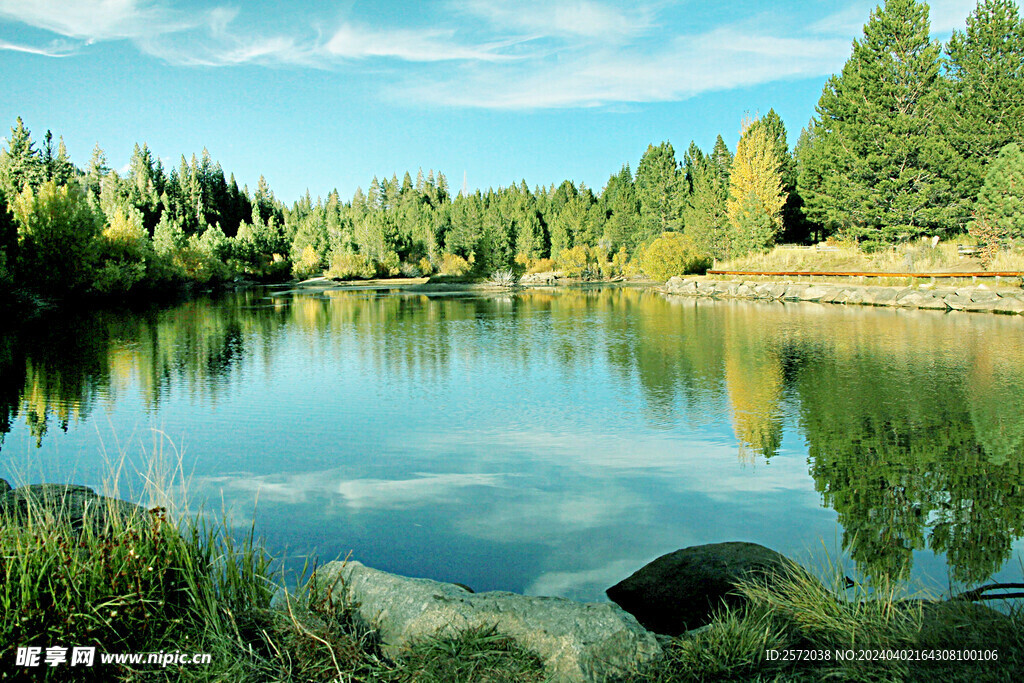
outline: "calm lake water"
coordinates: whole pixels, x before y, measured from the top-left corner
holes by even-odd
[[[227,509],[240,530],[253,524],[272,550],[296,561],[314,551],[323,561],[347,554],[375,568],[494,589],[596,600],[611,585],[658,555],[689,545],[730,540],[756,541],[819,568],[830,558],[863,577],[908,570],[913,581],[939,588],[988,580],[1022,581],[1024,516],[1024,318],[818,305],[692,300],[629,287],[430,297],[400,292],[252,290],[141,311],[100,311],[47,319],[0,332],[0,475],[15,482],[64,481],[102,486],[109,464],[121,451],[135,465],[155,455],[182,462],[194,508]],[[141,479],[122,467],[121,492],[137,496]]]

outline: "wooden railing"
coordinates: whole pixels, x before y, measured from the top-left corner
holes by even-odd
[[[797,277],[809,276],[828,277],[863,277],[886,278],[998,278],[1002,277],[1015,278],[1024,278],[1024,272],[952,272],[930,273],[903,273],[869,272],[817,271],[738,271],[713,269],[707,271],[707,275],[756,276],[774,276]]]

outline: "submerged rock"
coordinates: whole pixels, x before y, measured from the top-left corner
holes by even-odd
[[[727,542],[684,548],[658,558],[606,591],[609,598],[635,617],[645,628],[660,634],[676,636],[711,622],[714,614],[723,604],[739,604],[743,600],[735,591],[735,582],[753,575],[767,577],[788,571],[794,566],[784,555],[758,544],[745,542]]]
[[[144,509],[130,502],[98,495],[92,488],[80,485],[46,484],[35,484],[8,490],[0,494],[0,515],[15,521],[25,522],[38,514],[68,522],[77,532],[87,521],[101,529],[112,515],[128,518],[140,515]]]
[[[330,589],[335,599],[352,606],[358,618],[379,635],[386,654],[395,658],[413,641],[437,635],[447,635],[475,627],[494,627],[498,633],[510,638],[519,646],[538,655],[544,663],[554,682],[602,682],[614,680],[641,667],[661,655],[661,648],[653,634],[643,629],[634,617],[611,603],[580,603],[562,598],[525,596],[506,592],[471,593],[456,585],[426,579],[408,578],[373,569],[356,562],[330,562],[316,573],[320,584]]]

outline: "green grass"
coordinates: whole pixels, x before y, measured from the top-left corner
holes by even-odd
[[[743,608],[724,608],[707,627],[667,642],[664,659],[637,675],[633,682],[678,683],[693,681],[918,681],[932,683],[951,681],[1016,681],[1024,665],[1024,615],[1018,605],[1009,607],[1007,616],[966,601],[939,603],[904,595],[903,587],[897,585],[855,586],[847,591],[838,574],[835,586],[826,586],[802,569],[768,580],[742,582],[738,589],[748,600]],[[998,650],[998,660],[979,662],[887,659],[836,661],[835,651],[871,651]],[[833,653],[827,661],[770,661],[766,652],[808,650]]]
[[[28,516],[0,513],[0,662],[0,680],[35,673],[55,680],[78,679],[113,681],[262,681],[509,682],[545,680],[540,660],[491,630],[444,634],[412,644],[398,662],[386,658],[374,636],[354,620],[349,606],[332,603],[330,587],[319,585],[309,563],[291,589],[282,593],[285,577],[272,571],[272,559],[250,533],[237,540],[226,521],[212,522],[200,515],[173,522],[164,508],[124,515],[111,508],[105,516],[91,515],[78,531],[64,514],[53,514],[55,500],[31,503]],[[96,646],[97,661],[94,667],[19,668],[12,665],[18,646]],[[175,652],[211,654],[211,664],[174,667],[99,665],[99,653]]]
[[[492,628],[468,629],[458,634],[443,634],[414,643],[409,648],[400,667],[395,673],[395,682],[408,683],[541,683],[547,680],[541,661],[537,656],[520,648],[510,639],[498,633]]]
[[[768,251],[716,263],[715,268],[719,270],[780,271],[832,271],[905,273],[1007,271],[1024,272],[1024,248],[1018,245],[1000,250],[988,268],[984,268],[979,258],[959,256],[958,247],[964,239],[939,243],[934,248],[929,240],[920,240],[868,253],[853,243],[836,243],[830,251],[776,247]]]
[[[0,610],[1,678],[23,676],[28,670],[12,666],[16,646],[95,646],[100,653],[164,652],[211,653],[210,665],[61,668],[49,673],[52,680],[77,678],[110,681],[374,681],[388,683],[538,683],[547,679],[540,660],[491,628],[444,633],[411,644],[398,659],[386,658],[377,637],[354,618],[353,606],[332,602],[333,586],[320,585],[311,562],[285,592],[285,580],[251,531],[237,539],[228,523],[197,516],[173,520],[162,507],[128,516],[110,511],[103,523],[86,524],[78,531],[49,505],[32,507],[27,517],[0,516]],[[1012,681],[1024,667],[1024,613],[1015,606],[1007,616],[968,602],[928,603],[894,585],[825,586],[807,572],[796,569],[771,581],[750,581],[739,585],[747,606],[722,610],[705,628],[666,643],[664,659],[633,677],[633,682],[676,683],[683,681]],[[766,651],[798,650],[999,650],[998,662],[899,661],[807,662],[768,661]]]

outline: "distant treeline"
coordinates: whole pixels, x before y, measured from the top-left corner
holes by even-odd
[[[58,295],[79,292],[122,293],[187,281],[327,275],[344,278],[442,273],[456,275],[560,268],[574,275],[609,276],[633,270],[659,278],[707,267],[711,260],[736,257],[781,241],[807,242],[833,236],[870,248],[920,236],[949,236],[969,232],[992,250],[1012,238],[1024,237],[1024,157],[1020,149],[1024,117],[1024,25],[1013,0],[983,0],[944,47],[929,38],[928,5],[912,0],[890,0],[874,11],[842,72],[827,81],[814,117],[790,151],[785,126],[774,111],[745,123],[734,155],[720,135],[709,154],[691,143],[680,161],[670,142],[649,146],[633,172],[627,163],[598,191],[570,181],[532,189],[525,183],[455,195],[441,172],[376,179],[345,202],[336,190],[315,201],[308,195],[289,206],[276,199],[262,177],[255,191],[239,187],[206,152],[167,170],[146,145],[136,146],[125,176],[112,171],[98,146],[84,170],[75,166],[49,131],[38,145],[19,118],[0,157],[0,284]]]

